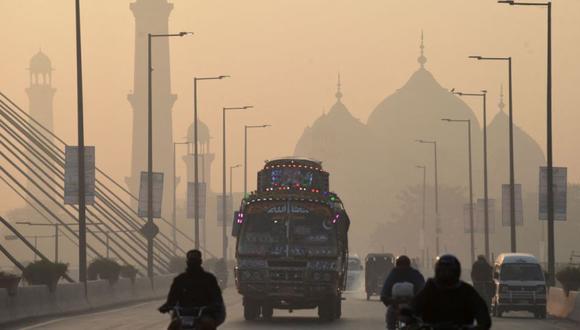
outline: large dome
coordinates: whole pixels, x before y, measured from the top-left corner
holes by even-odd
[[[509,147],[508,142],[509,126],[509,117],[504,110],[503,100],[501,100],[499,106],[500,110],[494,117],[488,126],[488,171],[493,174],[489,176],[490,194],[497,198],[501,198],[501,185],[509,183]],[[515,179],[516,183],[521,183],[524,194],[537,192],[539,183],[539,166],[545,166],[546,163],[544,154],[541,148],[533,138],[523,130],[514,124],[514,151]]]
[[[474,177],[474,190],[480,186],[479,173],[481,167],[482,136],[477,117],[465,102],[442,87],[428,70],[421,66],[410,78],[404,86],[378,104],[369,118],[368,126],[378,140],[383,156],[381,160],[389,170],[383,178],[382,182],[388,182],[388,188],[395,195],[406,187],[417,183],[416,164],[424,164],[433,169],[433,152],[431,146],[415,143],[419,139],[437,141],[439,169],[439,183],[450,186],[467,187],[468,183],[468,132],[466,123],[454,123],[442,122],[443,118],[471,120],[472,150]]]

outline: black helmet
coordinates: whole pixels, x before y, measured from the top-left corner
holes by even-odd
[[[191,267],[194,266],[201,266],[202,262],[202,254],[200,250],[195,249],[187,252],[186,257],[187,266]]]
[[[410,267],[411,265],[411,261],[409,257],[405,255],[401,255],[397,257],[395,263],[395,267]]]
[[[441,285],[446,287],[450,287],[454,286],[459,283],[460,278],[461,274],[461,265],[458,259],[454,256],[450,254],[446,254],[437,258],[435,266],[435,279],[437,283]]]

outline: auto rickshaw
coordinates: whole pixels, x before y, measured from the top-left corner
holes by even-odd
[[[387,276],[394,267],[394,255],[389,253],[369,253],[365,259],[365,287],[367,300],[370,300],[370,297],[374,295],[380,295],[384,283]]]

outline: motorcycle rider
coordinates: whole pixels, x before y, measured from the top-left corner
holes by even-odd
[[[493,288],[493,282],[492,278],[493,268],[488,262],[485,256],[479,255],[477,260],[473,264],[471,273],[471,277],[474,288],[478,291],[481,296],[486,302],[488,308],[490,307]]]
[[[384,283],[381,294],[381,300],[387,308],[386,319],[387,329],[395,329],[397,320],[397,311],[392,299],[392,290],[394,285],[398,283],[407,282],[413,284],[413,290],[415,295],[422,289],[425,283],[423,275],[415,269],[411,267],[411,262],[410,258],[404,255],[400,255],[395,262],[395,266],[387,277]]]
[[[205,307],[203,314],[199,321],[200,329],[205,330],[214,330],[225,321],[226,314],[225,307],[222,295],[221,290],[214,275],[205,271],[202,267],[202,253],[197,250],[190,250],[186,255],[187,268],[185,272],[177,276],[173,281],[166,302],[158,309],[162,314],[170,311],[177,305],[182,308],[201,307]],[[168,328],[172,330],[172,325]]]
[[[457,326],[472,325],[477,320],[477,329],[487,330],[491,328],[491,320],[486,303],[484,301],[472,286],[460,280],[461,270],[461,266],[459,260],[453,255],[448,254],[439,257],[436,262],[435,267],[435,278],[428,280],[425,286],[412,300],[411,307],[414,313],[421,317],[424,322],[432,324],[452,324]]]

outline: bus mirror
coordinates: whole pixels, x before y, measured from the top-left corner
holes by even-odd
[[[236,211],[234,214],[232,226],[232,236],[234,237],[238,237],[239,234],[241,229],[241,226],[243,222],[243,213]]]

